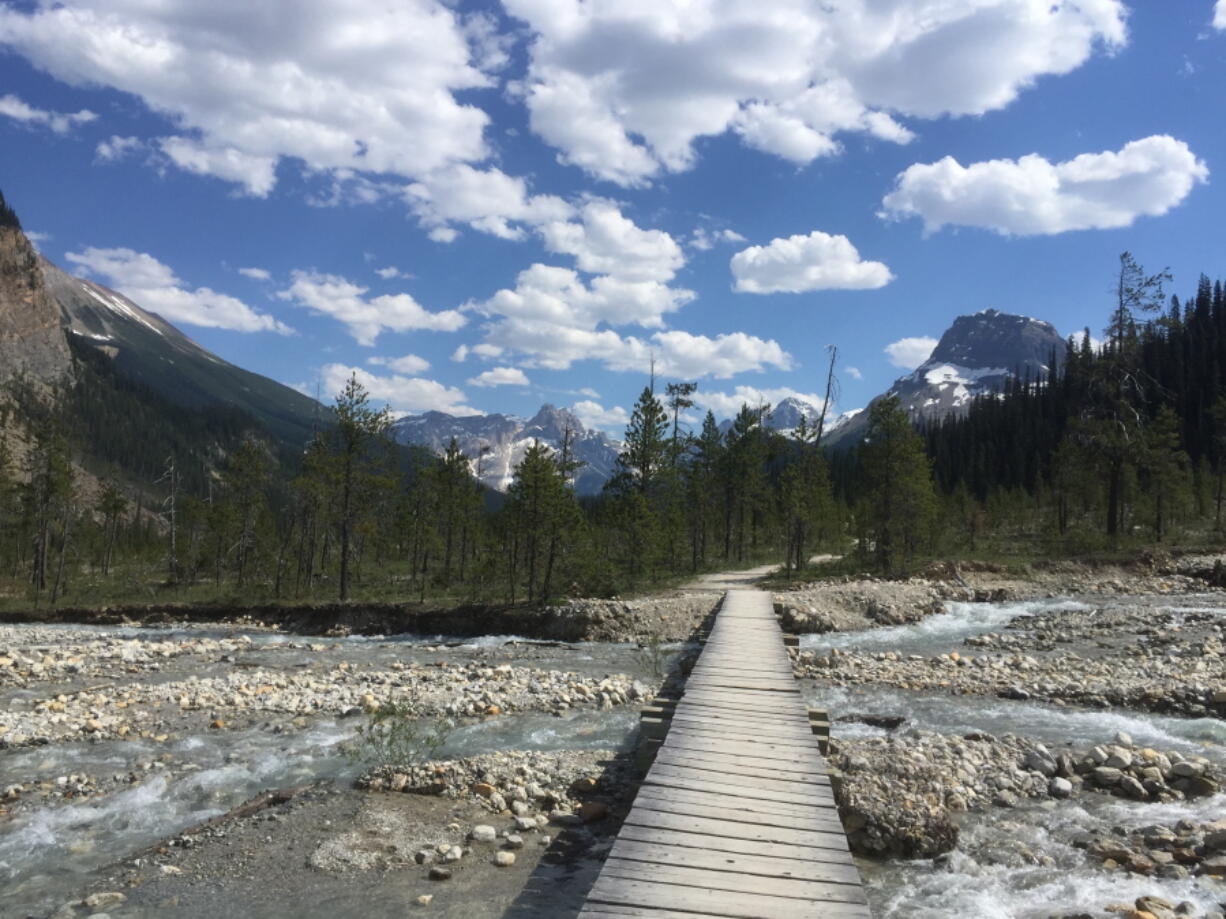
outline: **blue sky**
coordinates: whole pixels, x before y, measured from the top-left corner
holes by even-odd
[[[616,431],[654,360],[661,378],[698,380],[700,405],[726,415],[740,402],[820,392],[826,344],[840,347],[840,409],[858,408],[916,362],[956,315],[990,307],[1049,319],[1063,333],[1103,326],[1119,252],[1130,249],[1148,269],[1172,268],[1177,294],[1193,291],[1199,273],[1224,276],[1226,2],[1124,3],[1117,0],[844,0],[824,5],[801,0],[504,0],[503,4],[326,0],[164,0],[69,0],[63,3],[0,2],[0,186],[50,260],[127,293],[230,361],[327,396],[353,370],[393,409],[533,413],[543,401],[575,406],[585,421]]]

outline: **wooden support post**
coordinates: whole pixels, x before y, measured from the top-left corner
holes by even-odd
[[[783,636],[783,641],[786,648],[793,649],[798,649],[800,642],[800,636],[795,634],[785,633]]]

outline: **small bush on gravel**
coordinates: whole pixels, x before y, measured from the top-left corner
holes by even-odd
[[[377,766],[386,764],[413,765],[434,759],[437,752],[445,743],[452,728],[451,722],[442,719],[430,721],[416,717],[407,704],[383,703],[370,712],[367,723],[357,728],[357,741],[346,750],[352,759]]]

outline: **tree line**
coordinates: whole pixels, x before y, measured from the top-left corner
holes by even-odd
[[[1015,378],[1003,393],[979,398],[964,414],[918,430],[893,397],[871,403],[866,437],[849,451],[828,451],[820,424],[773,430],[768,407],[746,405],[723,427],[709,411],[693,432],[684,423],[698,387],[693,381],[645,386],[634,405],[615,474],[598,496],[577,496],[571,434],[556,448],[536,442],[527,449],[504,496],[481,486],[475,464],[453,440],[441,456],[393,442],[389,410],[376,407],[355,378],[335,397],[335,411],[300,452],[286,452],[242,412],[178,407],[120,378],[99,358],[78,354],[77,382],[53,402],[12,383],[0,411],[0,485],[0,594],[10,603],[147,601],[159,598],[535,603],[571,594],[612,595],[719,568],[782,561],[786,577],[802,575],[814,555],[826,550],[887,574],[906,572],[933,555],[1009,551],[1036,554],[1164,542],[1197,526],[1221,530],[1226,471],[1226,294],[1205,278],[1188,302],[1165,298],[1166,273],[1147,275],[1127,253],[1121,260],[1117,300],[1098,349],[1087,334],[1051,359],[1045,379]]]

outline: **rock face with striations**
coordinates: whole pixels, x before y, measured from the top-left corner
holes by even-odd
[[[0,195],[0,383],[20,373],[43,383],[55,383],[68,377],[71,372],[71,356],[61,324],[59,308],[47,289],[39,264],[39,256],[25,235],[16,216]]]
[[[1066,342],[1049,322],[987,309],[975,314],[958,317],[943,335],[930,357],[913,372],[898,379],[883,397],[897,396],[914,423],[934,422],[952,414],[964,414],[976,397],[1002,391],[1011,378],[1041,379],[1054,369],[1051,365],[1063,361],[1067,348]],[[852,446],[862,438],[868,427],[868,412],[864,410],[833,431],[828,443],[835,446]]]

